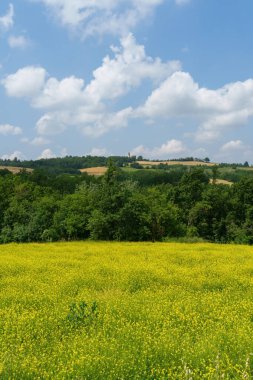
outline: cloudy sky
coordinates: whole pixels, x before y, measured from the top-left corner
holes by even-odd
[[[253,0],[22,0],[0,1],[0,157],[9,158],[31,159],[70,155],[125,155],[129,152],[149,158],[163,159],[190,156],[203,158],[207,156],[213,161],[243,162],[247,160],[253,164],[253,25],[252,20]]]

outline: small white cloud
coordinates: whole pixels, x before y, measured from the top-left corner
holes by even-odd
[[[12,135],[18,135],[22,133],[22,129],[20,127],[16,127],[12,125],[8,124],[2,124],[4,125],[0,125],[0,135],[5,135],[3,136]]]
[[[1,81],[4,86],[6,91],[9,96],[18,97],[32,97],[39,93],[44,87],[47,74],[45,69],[41,67],[28,66],[24,68],[20,69],[15,73],[7,76],[6,78]]]
[[[6,160],[14,160],[16,158],[20,160],[25,160],[26,158],[23,154],[23,153],[19,151],[16,151],[10,154],[6,154],[1,157],[1,159]]]
[[[241,140],[237,140],[233,141],[233,140],[228,142],[221,147],[221,151],[224,152],[229,152],[233,151],[244,150],[246,147]]]
[[[62,25],[71,29],[78,30],[82,37],[86,37],[96,35],[103,35],[107,34],[122,35],[126,34],[142,21],[150,17],[156,8],[166,0],[74,0],[37,0],[44,4],[55,16],[60,21]]]
[[[4,16],[0,16],[0,29],[6,30],[7,31],[11,29],[14,23],[14,8],[13,4],[9,4],[9,8],[7,12]]]
[[[190,156],[192,156],[198,158],[204,158],[208,156],[209,155],[207,150],[204,148],[200,147],[196,149],[191,152]]]
[[[245,160],[249,161],[252,160],[253,154],[252,147],[249,145],[238,139],[239,140],[232,140],[222,145],[217,154],[215,159],[218,161],[229,162],[241,162]]]
[[[49,140],[44,138],[45,137],[38,136],[40,137],[35,137],[35,138],[31,140],[27,138],[23,138],[21,141],[21,142],[29,144],[35,146],[40,146],[49,144],[50,142]]]
[[[181,51],[181,52],[185,54],[189,53],[190,49],[186,46],[182,48]]]
[[[40,159],[45,159],[56,158],[56,156],[52,151],[52,150],[48,148],[44,150],[43,151],[39,157],[37,158]]]
[[[128,121],[132,114],[132,108],[130,107],[125,109],[124,109],[114,113],[109,113],[103,112],[96,114],[94,113],[90,115],[86,113],[78,115],[79,119],[80,130],[86,135],[93,137],[98,137],[110,131],[128,127]]]
[[[106,148],[93,148],[88,154],[88,155],[95,156],[108,156],[109,154]]]
[[[67,148],[65,147],[61,149],[60,156],[62,157],[66,157],[68,154]]]
[[[38,134],[51,136],[56,135],[62,133],[66,128],[66,124],[62,121],[63,117],[63,116],[59,114],[59,115],[55,113],[56,114],[46,114],[40,118],[36,124],[36,127]]]
[[[29,46],[30,42],[26,37],[22,35],[18,36],[11,35],[8,39],[8,43],[11,48],[15,48],[24,49]]]
[[[187,151],[186,150],[186,149],[182,142],[178,140],[174,139],[172,139],[163,144],[159,147],[152,148],[152,149],[147,148],[142,145],[139,146],[135,148],[131,151],[131,154],[137,156],[141,155],[147,158],[159,159],[162,158],[162,159],[167,158],[174,158],[171,156],[181,154]]]

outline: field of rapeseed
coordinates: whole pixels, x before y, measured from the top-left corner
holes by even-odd
[[[244,246],[200,244],[168,244],[100,243],[87,242],[81,243],[71,243],[16,245],[0,246],[0,379],[102,379],[253,379],[253,248]]]

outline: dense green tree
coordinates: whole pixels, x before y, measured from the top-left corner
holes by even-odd
[[[182,166],[157,170],[153,169],[124,170],[119,168],[131,162],[129,158],[93,158],[88,156],[84,158],[69,157],[62,161],[61,159],[45,160],[33,163],[36,169],[31,173],[24,171],[15,176],[8,171],[0,171],[0,242],[5,243],[13,241],[17,242],[92,239],[137,241],[153,241],[182,236],[197,236],[210,241],[253,244],[253,177],[250,171],[222,167],[219,174],[226,170],[236,176],[238,182],[230,187],[216,184],[209,184],[209,179],[212,175],[212,170],[199,167],[189,169]],[[73,164],[80,165],[81,160],[83,165],[108,163],[108,170],[105,176],[99,178],[78,174],[64,174],[64,167],[70,170]],[[44,168],[53,168],[59,164],[55,172]],[[23,165],[21,161],[16,161],[16,165]]]
[[[58,208],[54,215],[53,227],[57,234],[60,239],[75,240],[84,239],[90,236],[89,235],[87,228],[89,218],[91,213],[91,209],[89,203],[89,195],[87,189],[82,188],[82,191],[77,192],[73,194],[66,195],[62,200],[58,202]]]

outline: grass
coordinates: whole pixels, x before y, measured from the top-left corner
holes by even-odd
[[[253,343],[252,339],[253,319],[253,251],[252,247],[228,245],[158,243],[79,243],[9,245],[0,247],[0,379],[193,379],[253,379]]]

